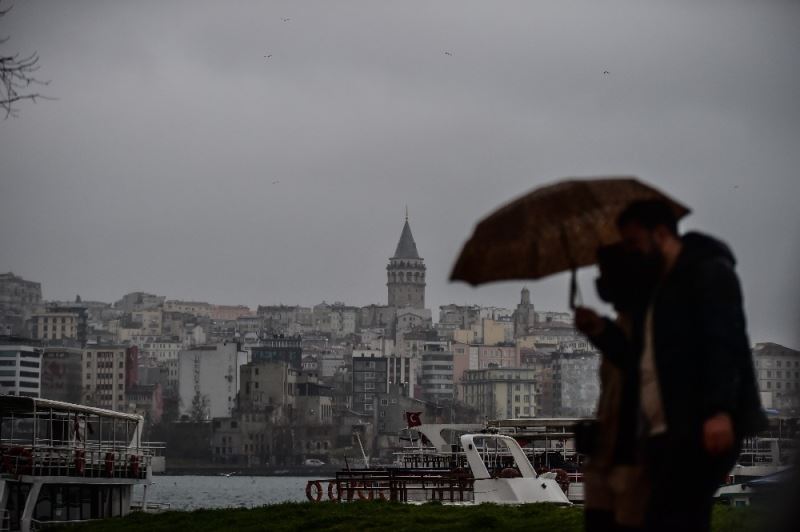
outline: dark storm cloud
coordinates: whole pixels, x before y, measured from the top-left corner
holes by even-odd
[[[43,282],[45,298],[115,299],[128,290],[144,289],[175,297],[254,305],[341,299],[356,304],[385,301],[384,268],[399,235],[405,204],[410,205],[412,230],[429,269],[428,301],[432,307],[449,302],[514,305],[521,283],[509,283],[473,289],[446,281],[452,262],[476,220],[501,203],[537,185],[566,175],[637,174],[695,207],[685,227],[701,228],[729,240],[739,257],[754,341],[772,340],[800,347],[797,260],[800,256],[798,194],[799,38],[793,26],[800,10],[795,2],[363,2],[144,2],[19,2],[0,25],[14,50],[38,50],[55,101],[24,106],[20,118],[0,123],[0,241],[3,251],[0,267]],[[560,278],[530,284],[538,308],[564,309],[566,281]],[[582,282],[589,292],[591,271]]]

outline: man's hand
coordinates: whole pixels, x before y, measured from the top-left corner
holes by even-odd
[[[731,449],[734,443],[734,434],[732,421],[730,417],[727,413],[719,413],[708,419],[704,422],[703,429],[703,443],[707,452],[712,455],[719,455]]]
[[[585,307],[577,307],[575,310],[575,325],[578,330],[589,337],[594,337],[602,334],[605,328],[605,320],[592,309]]]

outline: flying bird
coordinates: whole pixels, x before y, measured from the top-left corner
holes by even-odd
[[[266,55],[263,57],[268,59],[272,57],[272,54],[267,54],[269,55]]]
[[[292,19],[287,17],[281,19],[284,23],[289,21]]]
[[[610,72],[606,70],[606,71],[603,72],[604,75],[606,75],[610,74]]]
[[[275,184],[277,184],[281,182],[278,180],[276,180],[272,182],[273,186]]]
[[[445,51],[444,54],[448,56],[453,56],[453,53],[448,51]]]

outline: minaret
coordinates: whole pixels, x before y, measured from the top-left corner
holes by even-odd
[[[424,264],[424,259],[419,256],[408,220],[408,210],[406,206],[406,213],[405,222],[394,255],[390,258],[387,267],[388,305],[394,307],[412,307],[421,309],[425,307],[425,276],[426,268]]]
[[[531,328],[535,327],[536,322],[535,317],[535,309],[530,300],[530,293],[526,286],[521,290],[521,297],[513,316],[514,320],[514,337],[516,338],[527,335]]]

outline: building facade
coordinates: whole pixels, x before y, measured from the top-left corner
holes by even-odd
[[[14,337],[2,337],[0,341],[0,394],[33,397],[41,397],[41,348],[37,343]]]
[[[445,340],[436,341],[426,341],[423,345],[421,360],[421,381],[422,397],[426,400],[438,405],[453,403],[455,395],[454,380],[454,358],[450,342]]]
[[[237,342],[223,342],[215,345],[198,346],[180,352],[178,364],[178,393],[180,400],[180,413],[196,420],[210,419],[216,417],[230,417],[236,405],[236,399],[240,386],[240,368],[249,361],[246,352],[241,350]]]
[[[752,350],[756,373],[763,406],[767,408],[778,410],[781,414],[795,416],[800,414],[800,352],[774,343],[758,343]]]
[[[82,350],[83,384],[82,403],[92,406],[120,411],[124,410],[125,403],[126,381],[128,355],[126,346],[102,345],[104,346],[88,346]]]
[[[375,397],[380,394],[386,394],[388,387],[389,359],[376,352],[362,351],[358,352],[354,351],[352,358],[352,409],[356,412],[373,414]]]
[[[54,400],[72,403],[80,403],[82,399],[82,365],[83,358],[81,349],[76,347],[47,347],[43,349],[41,365],[41,397]]]
[[[465,372],[461,385],[464,402],[469,406],[479,411],[484,418],[489,420],[502,419],[531,418],[536,416],[535,401],[536,379],[534,370],[529,368],[492,368],[488,369],[470,370]]]
[[[302,340],[301,336],[287,336],[280,334],[276,334],[271,337],[263,338],[260,345],[251,346],[252,362],[284,362],[296,369],[301,369],[303,353]]]
[[[33,316],[34,323],[32,332],[37,339],[50,343],[66,343],[73,342],[78,345],[85,345],[87,337],[87,310],[82,307],[50,307],[47,312],[37,314]]]
[[[28,281],[9,272],[0,275],[0,335],[21,335],[28,334],[26,330],[26,322],[30,317],[33,310],[41,301],[41,283]]]

